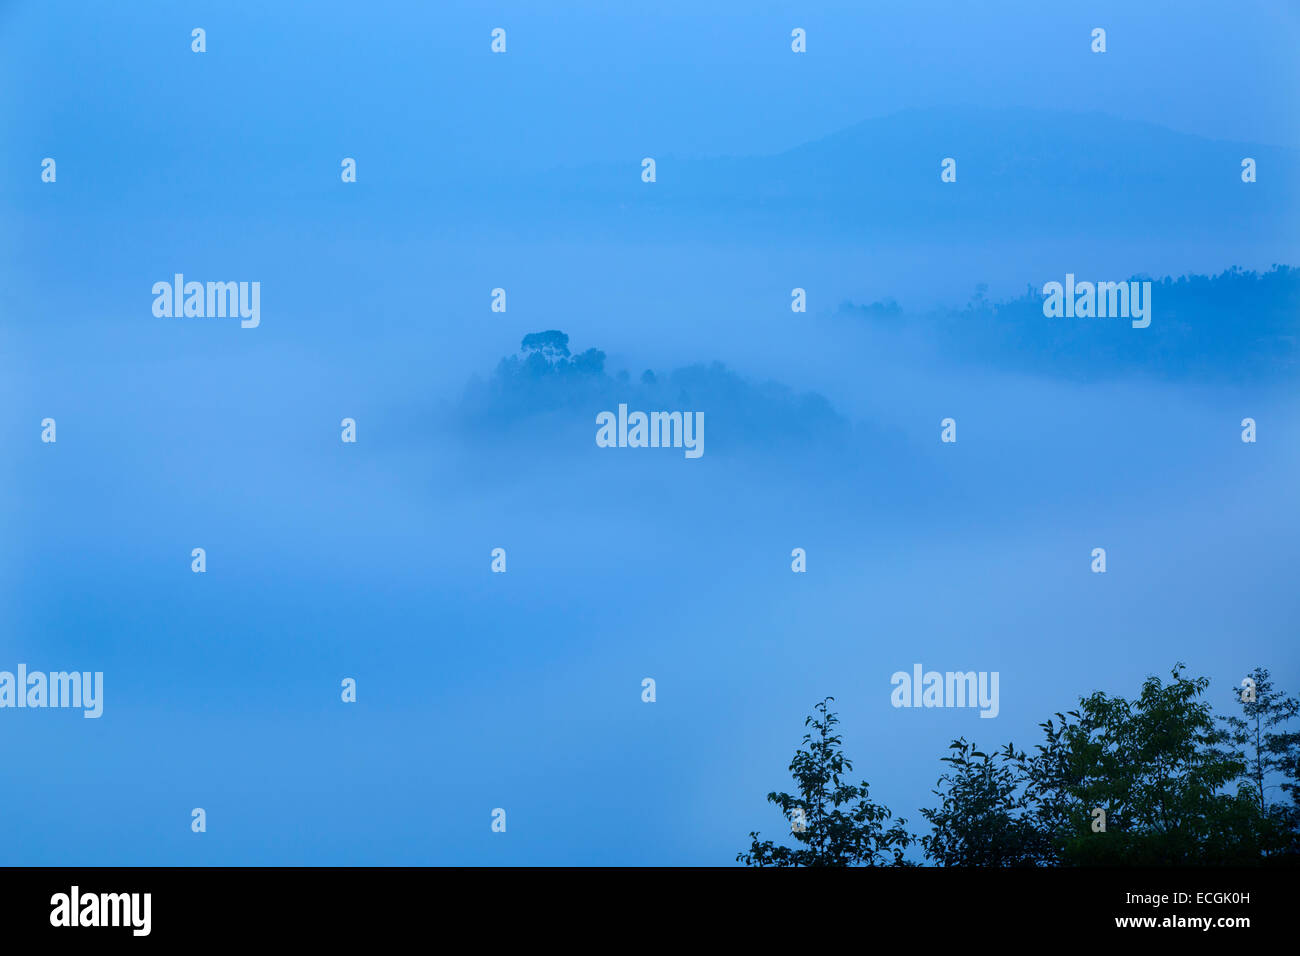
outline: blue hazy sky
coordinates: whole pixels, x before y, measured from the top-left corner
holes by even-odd
[[[1127,695],[1180,660],[1211,679],[1215,704],[1256,664],[1297,692],[1300,449],[1292,291],[1268,313],[1185,297],[1141,331],[1098,324],[1061,346],[1032,322],[985,347],[975,311],[958,336],[940,314],[964,305],[981,282],[996,302],[1068,273],[1104,281],[1300,264],[1299,13],[1293,3],[913,3],[868,11],[863,4],[536,4],[143,3],[105,5],[7,0],[0,4],[0,430],[3,446],[0,669],[104,671],[104,717],[54,710],[0,710],[4,864],[730,864],[754,828],[775,839],[789,827],[763,796],[791,786],[786,768],[817,700],[836,695],[847,752],[876,798],[917,824],[951,737],[1032,745],[1038,721],[1094,690]],[[656,393],[706,411],[706,453],[596,448],[594,417],[652,368],[661,376],[702,363]],[[517,395],[489,401],[496,363],[545,328],[607,353],[604,385],[546,410]],[[912,667],[1000,672],[1000,714],[891,708],[889,675]],[[191,279],[260,281],[262,323],[153,317],[151,286],[179,271]],[[840,306],[891,299],[903,312],[882,320]],[[939,184],[939,159],[958,158],[958,183]],[[1240,183],[1241,157],[1259,159],[1259,182]],[[939,443],[940,419],[958,420],[958,444]],[[1092,547],[1108,549],[1108,573],[1088,572]],[[508,30],[508,54],[489,53],[491,28]],[[492,548],[508,549],[508,573],[489,573]],[[342,157],[357,158],[358,183],[339,182]],[[808,30],[808,54],[789,52],[792,28]],[[640,182],[642,157],[657,157],[658,183]],[[790,573],[791,548],[808,550],[808,573]],[[341,418],[357,419],[357,444],[339,442]],[[792,287],[808,289],[808,313],[789,310]],[[192,807],[207,809],[208,833],[190,833]],[[1245,416],[1260,423],[1256,445],[1238,440]],[[358,680],[358,703],[339,701],[342,678]],[[40,443],[42,418],[57,419],[58,443]],[[191,548],[207,549],[207,573],[190,573]],[[1108,30],[1108,53],[1089,52],[1095,26]],[[207,30],[207,53],[190,52],[191,28]],[[641,678],[657,680],[658,702],[641,703]],[[488,309],[496,286],[508,289],[507,313]],[[508,811],[507,834],[489,830],[494,807]],[[57,183],[40,182],[42,158],[57,160]]]

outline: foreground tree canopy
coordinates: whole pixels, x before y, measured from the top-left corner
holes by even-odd
[[[1186,676],[1180,663],[1166,680],[1148,677],[1133,701],[1099,692],[1079,700],[1078,707],[1042,722],[1042,740],[1026,751],[1010,743],[988,753],[963,738],[952,741],[934,792],[938,805],[921,811],[931,830],[918,836],[868,796],[868,784],[846,782],[853,765],[844,755],[827,697],[804,722],[811,730],[789,766],[799,793],[769,793],[768,798],[788,819],[793,848],[751,834],[752,847],[736,859],[750,866],[915,865],[904,851],[914,844],[931,864],[947,866],[1173,865],[1295,864],[1300,861],[1300,731],[1293,729],[1300,704],[1274,687],[1268,669],[1259,667],[1231,692],[1232,712],[1217,716],[1205,696],[1210,681]]]

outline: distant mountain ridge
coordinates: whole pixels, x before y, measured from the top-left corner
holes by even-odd
[[[720,213],[732,223],[778,221],[795,230],[812,228],[871,236],[1016,235],[1144,236],[1241,235],[1255,240],[1295,241],[1298,235],[1300,151],[1275,146],[1216,141],[1099,113],[1010,109],[947,108],[906,111],[864,122],[776,155],[702,160],[657,156],[656,183],[641,182],[639,156],[619,165],[605,164],[546,173],[529,187],[553,199],[589,207],[613,205],[628,213],[709,218]],[[941,161],[950,157],[957,161],[957,182],[941,182]],[[1256,161],[1257,182],[1242,182],[1241,161],[1248,156]]]

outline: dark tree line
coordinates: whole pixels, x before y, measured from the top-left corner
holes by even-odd
[[[752,846],[736,859],[751,866],[915,865],[904,851],[915,845],[930,864],[944,866],[1203,865],[1294,864],[1300,862],[1300,731],[1293,729],[1300,703],[1274,686],[1267,668],[1257,668],[1232,694],[1233,712],[1217,716],[1206,698],[1209,679],[1187,677],[1180,663],[1166,681],[1150,676],[1133,700],[1097,692],[1080,700],[1076,708],[1041,722],[1042,740],[1026,751],[1011,744],[987,752],[964,738],[952,741],[934,792],[938,805],[921,811],[930,831],[916,836],[888,808],[870,801],[867,782],[849,783],[852,764],[844,755],[828,697],[804,723],[811,728],[790,766],[799,794],[771,793],[767,799],[789,819],[791,847],[751,834]]]
[[[1065,322],[1044,319],[1042,283],[1049,275],[1027,285],[1024,295],[998,302],[987,298],[987,285],[980,283],[964,308],[912,314],[890,299],[865,305],[841,304],[839,313],[889,327],[907,324],[931,331],[942,349],[953,356],[1086,381],[1132,375],[1179,381],[1252,381],[1294,377],[1300,369],[1300,268],[1276,264],[1264,273],[1234,267],[1216,275],[1187,275],[1179,277],[1115,276],[1131,280],[1151,279],[1153,321],[1140,340],[1124,332],[1131,327],[1125,322]]]

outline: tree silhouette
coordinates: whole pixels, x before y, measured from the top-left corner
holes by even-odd
[[[1186,677],[1179,663],[1168,681],[1148,677],[1135,701],[1098,692],[1081,699],[1077,708],[1042,722],[1043,741],[1027,754],[1009,744],[995,755],[984,754],[963,738],[953,742],[939,786],[940,807],[922,811],[934,830],[920,840],[928,858],[941,865],[1105,865],[1240,864],[1295,857],[1297,834],[1295,804],[1266,806],[1262,798],[1274,773],[1295,780],[1297,735],[1279,730],[1300,708],[1272,688],[1266,669],[1255,671],[1257,699],[1245,707],[1246,718],[1228,718],[1229,731],[1220,726],[1204,696],[1209,680]],[[1278,786],[1293,797],[1295,786],[1285,781]]]
[[[1300,842],[1297,838],[1300,822],[1297,800],[1297,775],[1300,771],[1300,733],[1282,729],[1300,714],[1300,702],[1276,689],[1268,668],[1256,667],[1249,676],[1250,688],[1234,688],[1233,695],[1241,710],[1242,716],[1229,715],[1222,720],[1244,768],[1240,780],[1241,789],[1249,795],[1260,816],[1264,832],[1262,852],[1269,857],[1300,855]],[[1279,790],[1291,798],[1289,802],[1269,802],[1269,790]],[[1280,782],[1275,784],[1268,782],[1280,778]]]
[[[1027,866],[1053,862],[1057,855],[1049,835],[1036,824],[1019,766],[1025,757],[1009,744],[997,754],[985,754],[961,737],[950,745],[950,754],[942,759],[951,769],[940,777],[935,795],[941,797],[941,807],[920,811],[933,827],[932,833],[920,838],[926,856],[940,866]]]
[[[940,866],[1145,865],[1300,864],[1300,733],[1289,728],[1300,713],[1300,703],[1276,688],[1266,667],[1252,671],[1254,697],[1234,691],[1242,716],[1217,716],[1204,696],[1210,681],[1186,676],[1180,662],[1166,680],[1148,676],[1134,700],[1098,692],[1080,699],[1077,708],[1041,722],[1043,740],[1028,753],[1009,743],[997,752],[984,752],[963,737],[952,742],[934,793],[940,805],[921,811],[932,831],[917,840],[887,808],[871,802],[866,781],[856,786],[845,781],[851,770],[827,697],[804,722],[810,729],[789,767],[799,794],[773,793],[766,797],[789,818],[795,847],[779,845],[751,831],[751,849],[736,859],[750,866],[912,865],[903,852],[918,841],[927,859]]]
[[[818,716],[807,716],[804,726],[813,728],[803,739],[803,748],[796,752],[789,768],[798,786],[800,796],[774,792],[766,797],[791,820],[791,837],[801,845],[793,848],[759,840],[759,832],[751,831],[751,851],[737,854],[737,860],[751,866],[841,866],[908,865],[902,853],[913,840],[902,819],[885,829],[893,814],[883,806],[870,802],[867,782],[856,785],[845,782],[845,774],[852,771],[852,762],[841,752],[842,738],[832,731],[839,718],[827,708],[833,697],[827,697],[815,707]]]
[[[1059,733],[1050,733],[1036,760],[1027,761],[1031,799],[1042,799],[1056,817],[1053,834],[1060,843],[1064,862],[1092,864],[1179,864],[1247,862],[1259,852],[1252,845],[1250,806],[1223,789],[1243,772],[1243,764],[1229,748],[1227,734],[1218,728],[1209,703],[1203,697],[1209,679],[1184,677],[1182,664],[1177,664],[1167,683],[1153,676],[1146,679],[1135,701],[1098,692],[1080,701],[1079,709],[1066,715]],[[1106,831],[1094,832],[1090,824],[1095,807],[1105,811]]]
[[[553,362],[567,358],[571,355],[568,346],[569,336],[558,330],[549,330],[541,332],[529,333],[521,340],[521,350],[527,355],[537,353],[548,362]]]

